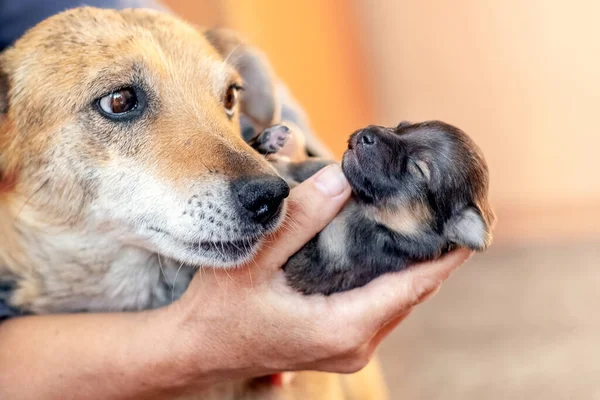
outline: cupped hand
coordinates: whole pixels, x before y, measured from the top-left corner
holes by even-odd
[[[328,224],[343,206],[351,191],[338,165],[330,165],[291,191],[285,224],[273,237],[266,241],[254,260],[240,269],[204,269],[197,274],[183,297],[167,309],[175,329],[173,349],[191,376],[196,370],[205,377],[207,370],[201,370],[198,360],[203,360],[202,365],[213,368],[216,380],[220,374],[224,378],[258,376],[282,371],[311,370],[346,373],[357,371],[366,365],[382,339],[419,304],[436,292],[442,283],[471,253],[466,250],[457,250],[436,261],[419,264],[401,272],[381,276],[364,287],[329,296],[315,295],[306,296],[296,292],[287,285],[282,267],[288,258]]]

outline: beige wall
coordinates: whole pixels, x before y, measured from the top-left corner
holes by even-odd
[[[589,208],[600,207],[600,130],[598,124],[600,113],[600,7],[599,1],[506,0],[384,1],[355,0],[369,45],[370,77],[375,86],[377,119],[389,125],[400,120],[444,119],[461,127],[474,137],[486,154],[491,168],[493,198],[498,208],[506,209],[562,208],[573,205]]]

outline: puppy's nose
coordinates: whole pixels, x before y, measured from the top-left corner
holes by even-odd
[[[263,225],[265,225],[275,217],[280,209],[284,200],[289,194],[290,189],[287,183],[279,177],[271,176],[262,176],[258,177],[243,178],[236,181],[233,185],[234,190],[237,194],[239,200],[243,207],[249,211],[254,221]]]
[[[361,130],[358,134],[356,138],[356,145],[371,146],[377,143],[376,133],[373,129],[367,128],[362,130]]]

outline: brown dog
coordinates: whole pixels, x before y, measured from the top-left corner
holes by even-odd
[[[268,127],[279,118],[272,73],[262,55],[226,31],[199,31],[171,16],[144,10],[115,11],[84,8],[61,13],[37,25],[0,57],[0,238],[0,280],[14,285],[9,304],[25,312],[40,314],[52,312],[138,310],[162,306],[183,292],[194,270],[190,268],[177,274],[178,263],[166,263],[161,274],[157,253],[193,265],[229,266],[251,257],[265,234],[277,228],[283,216],[288,187],[265,158],[255,152],[241,139],[236,102],[241,97],[240,110],[258,127]],[[367,397],[357,395],[355,381],[329,374],[298,373],[290,384],[280,387],[248,382],[230,383],[201,398],[340,399],[354,390],[352,399],[384,397],[376,369],[366,369],[356,377],[372,385]]]

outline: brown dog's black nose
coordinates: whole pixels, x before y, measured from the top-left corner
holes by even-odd
[[[280,209],[284,200],[289,194],[290,189],[288,185],[283,179],[273,176],[260,176],[240,179],[233,183],[233,187],[242,206],[249,211],[254,221],[263,225],[265,225],[275,217]]]

